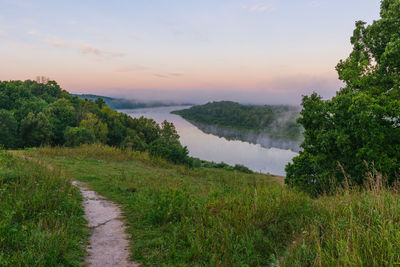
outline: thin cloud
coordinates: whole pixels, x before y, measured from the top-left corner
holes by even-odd
[[[317,0],[312,0],[314,1],[309,2],[309,6],[314,7],[320,7],[321,5],[321,1]]]
[[[264,2],[264,3],[255,4],[251,5],[241,5],[241,8],[247,10],[252,13],[257,12],[271,12],[276,10],[273,6]]]
[[[131,72],[140,71],[148,69],[147,67],[140,65],[130,65],[126,66],[121,66],[116,68],[115,71],[118,72]]]
[[[251,9],[248,9],[252,12],[259,12],[272,11],[274,10],[271,6],[267,5],[259,4],[261,5],[255,5],[249,8]]]
[[[158,73],[152,74],[155,76],[161,78],[166,78],[179,77],[184,75],[183,73],[179,72],[170,72],[172,73],[162,74]]]
[[[185,75],[183,73],[177,72],[172,72],[174,73],[169,73],[170,76],[179,77]]]
[[[59,40],[47,40],[49,39],[45,40],[46,43],[55,48],[64,48],[70,46],[65,41]]]
[[[88,44],[82,44],[80,48],[81,53],[88,55],[92,55],[100,57],[108,56],[109,57],[121,57],[125,56],[125,54],[121,52],[111,52],[99,49]]]
[[[34,29],[32,29],[27,32],[27,33],[32,36],[36,36],[34,37],[41,35],[38,33],[40,32]]]
[[[155,73],[156,74],[152,74],[155,76],[161,78],[169,78],[169,76],[161,74]]]

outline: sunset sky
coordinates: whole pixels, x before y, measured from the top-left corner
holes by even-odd
[[[182,0],[117,0],[113,1],[97,0],[42,1],[0,0],[0,80],[33,79],[38,75],[43,75],[55,80],[65,89],[74,93],[89,93],[136,98],[159,98],[200,101],[227,99],[261,103],[299,103],[301,95],[315,91],[326,97],[332,96],[341,85],[334,69],[339,60],[347,57],[351,49],[349,40],[356,20],[371,22],[379,17],[379,0]]]

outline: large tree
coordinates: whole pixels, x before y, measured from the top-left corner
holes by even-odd
[[[384,174],[390,184],[399,178],[400,172],[400,0],[384,0],[381,4],[381,18],[370,25],[358,20],[351,40],[353,50],[347,59],[339,62],[336,68],[340,78],[346,85],[330,100],[323,100],[316,94],[304,97],[302,102],[303,108],[299,121],[303,126],[305,139],[302,145],[303,151],[286,167],[287,174],[286,183],[292,186],[300,187],[313,194],[319,194],[331,190],[334,185],[341,182],[345,176],[353,183],[360,184],[364,182],[366,172],[375,169]]]

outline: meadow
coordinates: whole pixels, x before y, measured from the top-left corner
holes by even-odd
[[[121,205],[131,238],[132,259],[141,262],[143,266],[267,266],[271,264],[278,266],[393,266],[400,261],[400,200],[398,187],[387,189],[378,173],[370,174],[369,183],[361,187],[344,187],[333,195],[314,198],[283,185],[282,178],[268,175],[219,169],[199,168],[194,169],[181,165],[170,164],[164,160],[149,157],[147,153],[126,151],[102,145],[86,145],[76,148],[40,148],[22,152],[53,166],[61,168],[67,177],[85,182],[94,190]]]

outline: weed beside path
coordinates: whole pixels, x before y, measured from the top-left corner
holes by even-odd
[[[84,247],[88,234],[81,204],[82,199],[78,190],[72,186],[70,180],[57,170],[51,170],[38,164],[12,155],[5,151],[0,151],[0,266],[79,266],[85,254]]]

